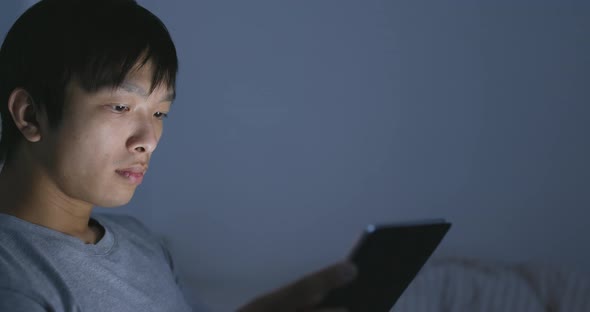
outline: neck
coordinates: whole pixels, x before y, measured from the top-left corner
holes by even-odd
[[[41,166],[22,158],[5,164],[0,173],[0,212],[11,215],[24,220],[80,239],[86,243],[94,243],[100,238],[95,229],[88,226],[93,205],[73,198],[62,192]]]

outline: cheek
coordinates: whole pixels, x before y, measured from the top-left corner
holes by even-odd
[[[163,124],[160,122],[159,124],[155,126],[156,132],[156,138],[158,142],[161,138],[163,133]]]
[[[59,161],[59,168],[57,168],[69,176],[74,177],[96,176],[106,169],[108,167],[111,157],[110,153],[103,152],[105,149],[102,143],[88,136],[78,136],[69,141],[66,147],[61,150],[58,157]]]
[[[122,148],[121,136],[117,135],[117,131],[110,126],[103,124],[98,125],[90,123],[83,129],[71,127],[66,133],[64,133],[60,139],[60,146],[58,150],[60,160],[62,160],[61,165],[65,167],[69,167],[81,173],[88,173],[95,174],[97,170],[104,169],[113,165],[113,158]]]

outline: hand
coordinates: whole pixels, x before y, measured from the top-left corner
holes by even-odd
[[[351,282],[356,277],[357,271],[356,267],[351,263],[347,262],[343,262],[328,267],[314,273],[306,276],[291,284],[257,298],[237,311],[242,312],[281,312],[310,311],[310,312],[347,311],[342,309],[313,309],[328,293],[332,289],[343,286]]]

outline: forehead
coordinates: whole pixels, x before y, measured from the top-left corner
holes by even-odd
[[[81,81],[76,77],[72,77],[66,88],[66,95],[80,94],[78,90],[86,95],[90,95],[94,94],[98,95],[119,94],[121,93],[138,95],[147,99],[149,97],[153,95],[171,101],[175,99],[175,91],[174,87],[166,83],[166,81],[161,79],[158,81],[158,85],[152,86],[154,80],[154,67],[151,61],[136,64],[125,76],[124,80],[120,82],[113,81],[112,83],[104,82],[102,86],[97,86],[96,89],[86,89]]]
[[[164,85],[160,85],[152,90],[150,90],[149,84],[142,84],[133,80],[129,79],[122,82],[118,87],[111,89],[111,92],[116,93],[130,94],[142,97],[146,100],[153,96],[157,97],[157,102],[172,102],[175,97],[175,92],[171,89]]]
[[[163,84],[157,87],[153,90],[150,90],[150,82],[129,78],[121,83],[119,86],[112,86],[100,88],[94,91],[89,91],[84,89],[77,80],[72,80],[66,88],[64,105],[67,107],[71,104],[93,98],[106,100],[114,97],[117,98],[130,96],[139,97],[142,101],[153,102],[154,104],[168,102],[172,103],[175,98],[175,93],[173,89],[168,87]]]
[[[115,88],[128,91],[140,93],[147,96],[152,92],[174,92],[174,87],[169,85],[162,81],[156,86],[152,86],[153,81],[154,83],[155,68],[152,61],[148,61],[144,64],[138,63],[132,68],[126,76],[124,81]]]

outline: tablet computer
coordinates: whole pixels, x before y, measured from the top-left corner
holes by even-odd
[[[428,220],[419,220],[393,224],[369,225],[354,248],[349,256],[349,260],[355,264],[358,270],[357,278],[350,284],[342,288],[335,289],[327,295],[318,307],[345,307],[351,312],[388,312],[403,293],[435,250],[450,228],[452,224],[443,219],[430,219]]]

